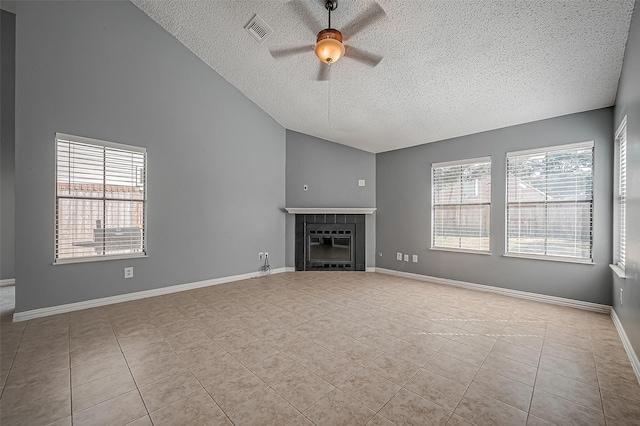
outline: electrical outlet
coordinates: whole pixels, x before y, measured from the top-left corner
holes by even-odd
[[[620,296],[619,294],[620,300],[620,304],[622,307],[623,303],[623,290],[624,289],[620,288]]]
[[[413,259],[412,259],[414,263],[417,263],[418,261],[418,256],[414,254],[413,257]]]
[[[127,267],[125,268],[124,269],[124,277],[125,279],[132,278],[133,276],[133,267]]]
[[[265,253],[265,257],[268,258],[268,254],[270,253],[266,252]]]
[[[264,258],[264,254],[263,252],[259,252],[259,260],[263,260]]]
[[[410,255],[406,254],[404,256],[404,261],[407,262],[409,261],[409,256]]]
[[[397,253],[397,260],[400,261],[402,260],[402,253],[398,252]]]
[[[366,183],[367,182],[363,179],[362,179],[358,181],[358,185],[361,187],[364,187]]]

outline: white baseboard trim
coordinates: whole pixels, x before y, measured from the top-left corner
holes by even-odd
[[[609,314],[611,310],[611,306],[594,303],[564,298],[533,293],[480,284],[466,282],[405,272],[392,270],[381,268],[375,268],[376,272],[424,281],[482,291],[488,292],[530,300],[581,309],[596,312]]]
[[[101,306],[169,294],[194,289],[264,276],[261,272],[253,272],[244,274],[201,281],[170,286],[160,288],[90,300],[49,307],[14,313],[12,321],[17,322],[58,314],[66,313]],[[271,274],[285,273],[287,268],[277,268],[272,270]]]
[[[11,278],[13,279],[6,279],[0,280],[0,287],[8,286],[12,286],[15,285],[15,279]]]
[[[612,307],[610,314],[613,322],[617,330],[622,342],[638,381],[640,384],[640,361],[634,350],[628,337],[617,314]]]
[[[372,273],[376,272],[376,268],[374,267],[366,267],[366,272],[371,273]]]

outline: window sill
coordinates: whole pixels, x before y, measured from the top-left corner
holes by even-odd
[[[625,270],[616,264],[610,264],[609,266],[618,277],[618,278],[622,279],[626,279],[626,277]]]
[[[462,253],[472,254],[487,255],[491,255],[491,252],[485,251],[471,250],[465,249],[443,248],[445,247],[431,247],[430,250],[437,251],[451,252]]]
[[[148,258],[148,255],[146,253],[142,253],[138,255],[124,255],[102,256],[96,256],[79,258],[65,259],[58,260],[53,263],[54,266],[69,264],[83,263],[100,261],[117,260],[121,260],[143,258]]]
[[[505,253],[503,257],[521,258],[523,259],[538,260],[559,262],[590,265],[595,265],[595,262],[593,262],[593,259],[578,259],[559,257],[547,256],[543,256],[527,254]]]

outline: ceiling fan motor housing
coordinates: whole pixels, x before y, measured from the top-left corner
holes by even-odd
[[[314,50],[319,59],[328,64],[331,64],[335,62],[343,56],[345,52],[345,48],[342,42],[342,34],[336,29],[328,28],[319,32],[317,36],[317,42]]]

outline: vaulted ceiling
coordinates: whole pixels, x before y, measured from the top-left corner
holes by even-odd
[[[142,10],[279,123],[286,128],[371,152],[382,152],[557,116],[614,105],[634,0],[377,0],[339,0],[338,8],[332,14],[332,28],[345,28],[346,57],[332,65],[328,81],[317,81],[320,64],[312,49],[318,31],[328,26],[324,0],[131,0]],[[256,14],[274,31],[260,43],[244,28]],[[376,66],[356,60],[363,51],[383,58]],[[278,50],[303,47],[300,54],[280,56]]]

